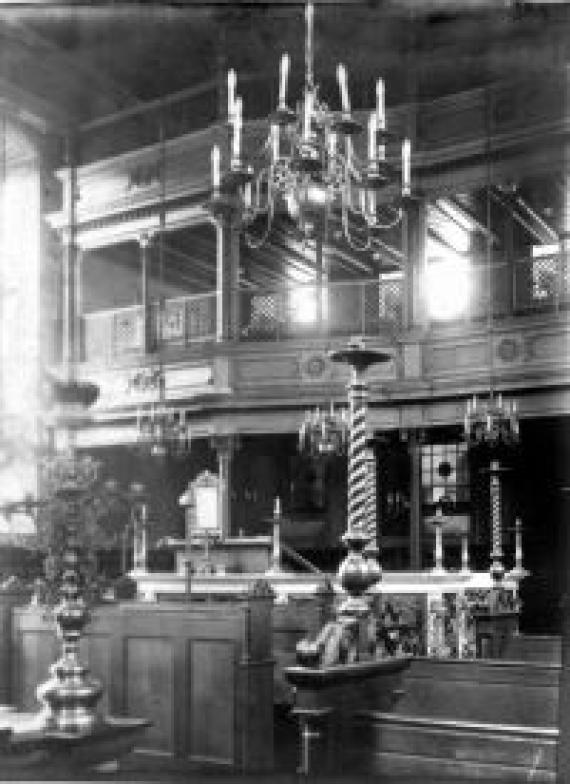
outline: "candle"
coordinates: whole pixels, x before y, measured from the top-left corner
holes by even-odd
[[[378,129],[385,130],[386,126],[385,107],[385,95],[384,82],[382,78],[377,79],[376,92],[376,103],[377,125]]]
[[[233,128],[232,151],[232,160],[234,163],[239,164],[241,153],[241,140],[242,118],[242,101],[241,97],[235,98],[234,107]]]
[[[336,157],[337,140],[337,136],[335,132],[330,132],[328,139],[328,147],[329,157]]]
[[[211,152],[211,159],[212,181],[212,185],[213,191],[217,193],[220,187],[220,150],[218,145],[213,145]]]
[[[337,76],[341,97],[342,110],[344,114],[350,114],[350,104],[348,92],[346,68],[342,63],[337,66]]]
[[[402,147],[402,196],[408,196],[411,194],[411,145],[410,140],[406,138],[403,140]]]
[[[352,140],[348,135],[345,139],[345,147],[346,165],[348,170],[350,171],[352,164]]]
[[[246,209],[250,209],[252,205],[252,182],[246,182],[244,189],[244,205]]]
[[[229,69],[227,77],[228,97],[228,117],[231,122],[234,110],[235,102],[236,74],[236,73],[233,69]]]
[[[376,197],[376,193],[372,188],[368,192],[368,211],[369,217],[374,223],[376,219],[376,206],[377,202]]]
[[[368,154],[369,162],[374,162],[377,157],[377,146],[376,142],[377,120],[377,116],[375,113],[371,113],[369,117],[368,128]]]
[[[274,163],[278,160],[279,156],[280,148],[280,130],[278,125],[271,125],[271,152],[272,162]]]
[[[278,519],[281,515],[281,505],[280,498],[276,497],[274,501],[274,505],[273,516]]]
[[[280,73],[279,96],[279,108],[285,108],[286,104],[286,97],[287,83],[290,64],[290,59],[288,54],[284,53],[281,58],[280,65]]]

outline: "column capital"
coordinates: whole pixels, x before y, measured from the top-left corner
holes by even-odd
[[[136,240],[142,250],[147,249],[151,245],[155,238],[156,233],[152,231],[146,231],[141,233],[137,236]]]
[[[236,434],[210,434],[209,439],[210,447],[217,452],[218,457],[232,457],[235,452],[241,447],[239,434],[235,433]]]
[[[77,236],[76,232],[69,227],[58,229],[58,233],[61,244],[66,247],[73,247],[81,252],[84,248],[79,244],[77,240]]]

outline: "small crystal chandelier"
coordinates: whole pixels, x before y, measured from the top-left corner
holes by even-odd
[[[337,73],[342,111],[333,111],[320,98],[313,71],[313,2],[306,4],[305,76],[302,96],[294,111],[287,103],[287,86],[290,63],[289,54],[283,53],[280,64],[278,108],[268,117],[269,134],[258,158],[261,162],[256,170],[245,162],[242,155],[242,98],[236,95],[237,74],[232,69],[228,73],[228,119],[232,129],[229,171],[221,176],[219,146],[213,146],[211,157],[213,194],[209,206],[214,213],[226,209],[229,196],[237,197],[246,243],[253,248],[260,247],[268,238],[278,205],[285,207],[306,238],[312,236],[317,226],[334,214],[339,217],[344,237],[352,249],[362,251],[374,248],[378,232],[396,226],[403,217],[403,208],[411,197],[411,147],[408,138],[401,143],[401,194],[395,199],[379,198],[381,191],[396,179],[397,172],[387,159],[387,147],[394,137],[387,130],[383,80],[378,78],[376,88],[376,108],[368,116],[367,156],[362,160],[354,149],[353,140],[364,128],[352,115],[346,67],[339,63]]]
[[[464,417],[464,432],[466,441],[473,446],[485,444],[492,447],[502,445],[509,446],[519,442],[519,425],[516,401],[505,401],[501,393],[495,394],[491,391],[488,399],[480,403],[475,395],[467,401],[466,411]]]
[[[315,410],[306,412],[305,418],[299,430],[299,451],[307,453],[311,457],[328,457],[345,454],[347,450],[348,438],[348,422],[346,409],[335,410],[332,402],[329,411],[321,410],[318,406]]]
[[[190,448],[191,436],[190,429],[186,419],[186,411],[182,409],[172,409],[165,400],[165,378],[162,369],[155,369],[140,382],[144,389],[153,388],[157,394],[157,400],[140,407],[137,411],[137,419],[136,423],[138,443],[149,451],[151,456],[159,458],[184,455]],[[133,386],[138,386],[136,381]]]

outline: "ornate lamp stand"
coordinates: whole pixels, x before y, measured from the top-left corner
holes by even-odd
[[[14,715],[13,725],[21,728],[29,723],[33,736],[21,741],[22,735],[13,733],[10,712],[2,728],[7,736],[0,749],[0,761],[25,768],[37,764],[38,754],[44,768],[54,764],[58,766],[88,765],[116,759],[129,751],[150,722],[146,719],[105,717],[98,710],[97,705],[103,693],[102,684],[89,676],[89,670],[79,659],[81,635],[89,617],[88,609],[83,596],[82,559],[80,505],[81,496],[95,477],[96,465],[92,460],[79,458],[74,452],[72,427],[85,417],[85,410],[96,398],[99,390],[93,385],[75,381],[54,383],[57,399],[65,413],[58,419],[68,430],[68,454],[54,460],[51,469],[58,499],[64,506],[65,541],[60,566],[60,601],[54,612],[58,636],[62,642],[62,656],[50,668],[51,678],[37,688],[37,696],[42,706],[40,714]]]
[[[375,622],[371,617],[369,600],[364,596],[367,589],[380,580],[382,571],[375,556],[377,541],[372,536],[369,517],[370,507],[368,497],[370,489],[366,425],[367,401],[367,385],[364,379],[365,370],[374,363],[391,361],[392,357],[390,353],[373,349],[367,349],[360,343],[350,343],[347,348],[332,352],[330,356],[333,361],[348,364],[352,370],[348,393],[350,413],[348,444],[348,513],[347,530],[341,539],[348,548],[348,554],[340,566],[338,573],[340,584],[348,595],[336,612],[336,619],[327,624],[315,641],[301,640],[297,647],[298,662],[307,666],[323,666],[374,659],[377,651],[377,638]],[[366,548],[370,543],[372,549],[366,554]]]
[[[347,531],[341,539],[349,548],[348,555],[338,571],[341,583],[349,595],[345,603],[340,609],[341,614],[353,614],[360,616],[368,614],[368,602],[362,597],[365,590],[381,579],[381,569],[371,550],[364,558],[365,547],[370,544],[374,551],[379,546],[375,536],[371,542],[372,534],[369,517],[370,503],[369,496],[370,486],[366,420],[367,414],[367,385],[364,375],[367,368],[374,364],[392,361],[391,353],[374,349],[366,349],[362,343],[350,343],[347,348],[332,352],[330,356],[332,361],[347,364],[351,367],[351,378],[348,390],[350,416],[348,446],[348,514]]]

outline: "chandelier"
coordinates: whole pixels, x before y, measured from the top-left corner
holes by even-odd
[[[151,456],[158,458],[163,458],[167,456],[182,456],[189,450],[191,439],[190,427],[186,420],[186,411],[182,409],[174,409],[167,404],[165,397],[165,377],[162,368],[155,368],[139,372],[131,381],[130,386],[135,389],[146,391],[153,390],[156,394],[157,399],[138,408],[136,421],[137,435],[137,442],[144,448],[148,450]]]
[[[379,77],[376,86],[376,108],[368,114],[366,155],[360,158],[352,140],[365,129],[352,114],[346,67],[340,63],[336,69],[341,102],[341,112],[333,111],[320,97],[313,70],[313,3],[309,1],[306,6],[305,71],[303,93],[294,110],[288,105],[287,87],[290,64],[289,54],[283,53],[280,63],[278,107],[268,118],[269,134],[256,160],[260,162],[256,170],[242,156],[243,99],[236,95],[237,76],[234,70],[228,71],[228,120],[231,127],[231,148],[229,169],[222,177],[220,149],[216,144],[211,151],[212,195],[209,207],[215,214],[228,208],[228,200],[236,199],[232,206],[239,208],[245,241],[252,248],[260,247],[268,238],[278,206],[283,207],[295,221],[306,238],[314,235],[315,229],[333,215],[340,220],[343,234],[351,248],[360,251],[372,249],[379,232],[397,226],[403,215],[403,208],[411,197],[411,146],[408,138],[401,142],[401,186],[399,196],[390,200],[381,192],[397,178],[397,169],[387,160],[388,146],[395,138],[387,131],[384,81]]]
[[[505,401],[501,393],[495,394],[491,391],[488,399],[480,403],[475,395],[467,401],[466,411],[464,417],[464,433],[467,442],[474,446],[484,444],[493,447],[501,445],[509,446],[518,443],[519,437],[519,425],[516,401]]]
[[[329,410],[321,410],[318,406],[315,410],[306,412],[305,418],[299,430],[299,451],[307,453],[310,457],[328,457],[346,453],[348,441],[348,422],[346,409],[335,410],[332,402]]]

